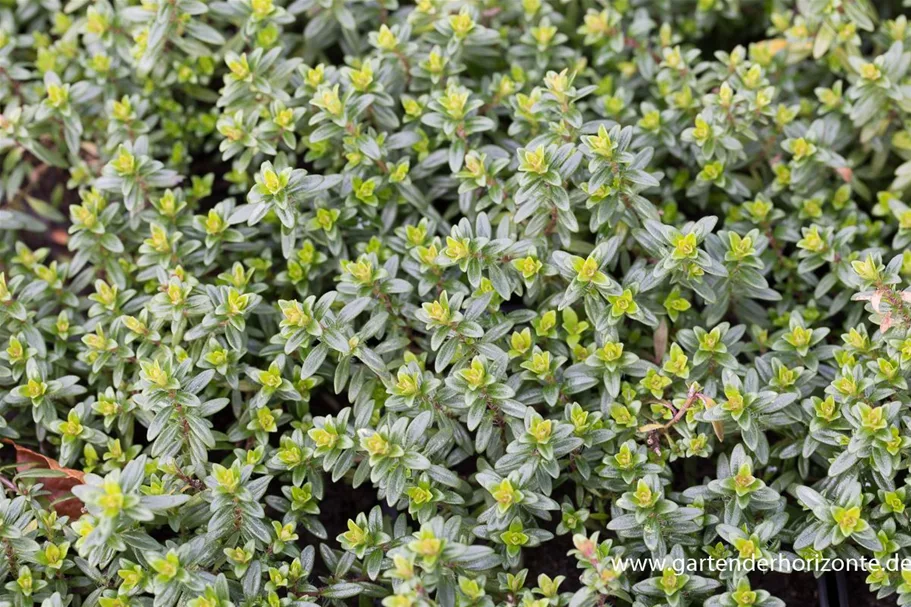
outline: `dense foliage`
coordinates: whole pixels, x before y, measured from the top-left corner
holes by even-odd
[[[911,27],[898,0],[421,0],[405,7],[394,0],[0,0],[0,435],[8,440],[0,484],[0,601],[14,605],[199,607],[336,605],[585,607],[609,604],[777,607],[783,604],[743,571],[621,570],[616,557],[807,559],[910,556],[911,402]],[[911,574],[879,565],[865,579],[889,603],[911,604]],[[373,499],[350,510],[365,490]]]

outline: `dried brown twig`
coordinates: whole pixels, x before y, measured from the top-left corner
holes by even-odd
[[[689,388],[686,399],[679,409],[669,402],[664,400],[657,401],[671,410],[673,415],[669,421],[663,424],[657,423],[647,424],[639,428],[639,431],[647,433],[646,444],[656,455],[661,455],[660,442],[661,436],[666,435],[668,431],[682,419],[695,402],[699,400],[708,408],[714,407],[715,403],[713,399],[699,391],[699,384],[693,383]],[[713,429],[719,441],[723,441],[724,437],[723,423],[719,422],[712,422]]]

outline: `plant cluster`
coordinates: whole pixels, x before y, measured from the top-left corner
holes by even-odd
[[[624,570],[618,558],[800,559],[909,557],[911,491],[911,28],[900,1],[840,0],[313,0],[0,0],[0,436],[45,465],[10,462],[0,470],[0,602],[20,607],[305,607],[382,602],[385,607],[782,606],[756,576],[739,571]],[[867,585],[887,601],[911,605],[911,571],[869,569]],[[338,521],[355,489],[373,498]],[[566,568],[541,567],[543,554],[568,555]]]

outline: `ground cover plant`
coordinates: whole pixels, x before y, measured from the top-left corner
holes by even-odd
[[[624,570],[618,557],[815,563],[832,558],[880,559],[860,578],[886,604],[911,604],[911,573],[884,566],[891,557],[909,558],[911,314],[911,30],[902,3],[859,0],[419,0],[415,5],[389,0],[0,0],[0,438],[0,602],[17,606],[191,607],[344,605],[583,607],[609,605],[781,606],[786,602],[762,588],[763,576],[727,568]]]

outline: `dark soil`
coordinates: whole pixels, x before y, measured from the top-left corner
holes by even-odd
[[[836,573],[829,573],[819,581],[811,573],[772,573],[754,574],[751,578],[752,587],[764,589],[783,601],[787,607],[874,607],[895,606],[895,595],[884,599],[879,599],[870,591],[865,581],[866,573],[858,571],[844,573],[839,589],[839,581]]]
[[[700,457],[698,458],[680,458],[669,463],[672,473],[672,481],[671,488],[676,491],[682,492],[690,487],[701,484],[704,479],[715,479],[717,470],[716,458],[708,458]]]
[[[44,230],[22,230],[16,236],[33,251],[46,246],[51,249],[50,260],[67,260],[71,255],[66,246],[68,239],[67,230],[70,224],[68,214],[68,207],[80,201],[77,192],[65,189],[68,173],[60,169],[41,165],[40,169],[33,171],[32,180],[22,186],[23,195],[30,196],[45,203],[60,213],[57,218],[42,217],[21,200],[15,201],[6,208],[20,211],[30,215],[44,226]]]
[[[811,573],[783,573],[769,572],[767,573],[754,573],[751,577],[751,585],[753,589],[762,589],[766,590],[776,597],[784,601],[786,606],[815,607],[819,605],[819,583]],[[837,603],[830,602],[831,607],[836,607]]]
[[[868,574],[860,571],[845,572],[845,583],[848,599],[847,604],[841,607],[895,607],[897,600],[897,595],[894,594],[883,599],[878,599],[875,593],[871,592],[865,580]]]
[[[577,567],[577,559],[566,554],[573,549],[571,533],[566,535],[558,536],[538,547],[523,550],[524,559],[521,565],[529,570],[527,580],[527,584],[531,587],[535,586],[538,575],[545,574],[552,578],[562,574],[566,578],[559,588],[564,592],[568,591],[572,592],[578,590],[581,586],[579,579],[581,572]]]
[[[319,504],[321,513],[318,520],[326,527],[327,535],[325,542],[334,548],[338,548],[337,536],[347,530],[347,523],[349,519],[354,520],[359,513],[368,514],[373,507],[379,504],[375,490],[368,484],[363,484],[356,488],[352,488],[342,479],[336,483],[327,482],[325,486],[325,495]],[[312,535],[308,543],[316,544],[324,541]]]
[[[325,541],[307,532],[303,528],[299,527],[302,532],[298,543],[300,547],[311,545],[316,547],[324,543],[334,549],[341,549],[336,537],[347,530],[347,521],[356,519],[359,513],[368,514],[371,509],[379,503],[374,489],[368,484],[362,484],[357,488],[353,488],[345,483],[345,479],[341,479],[336,483],[331,483],[327,477],[325,487],[325,495],[319,504],[320,510],[319,521],[325,526],[327,535]],[[315,560],[314,572],[315,576],[326,576],[330,574],[321,557]]]

